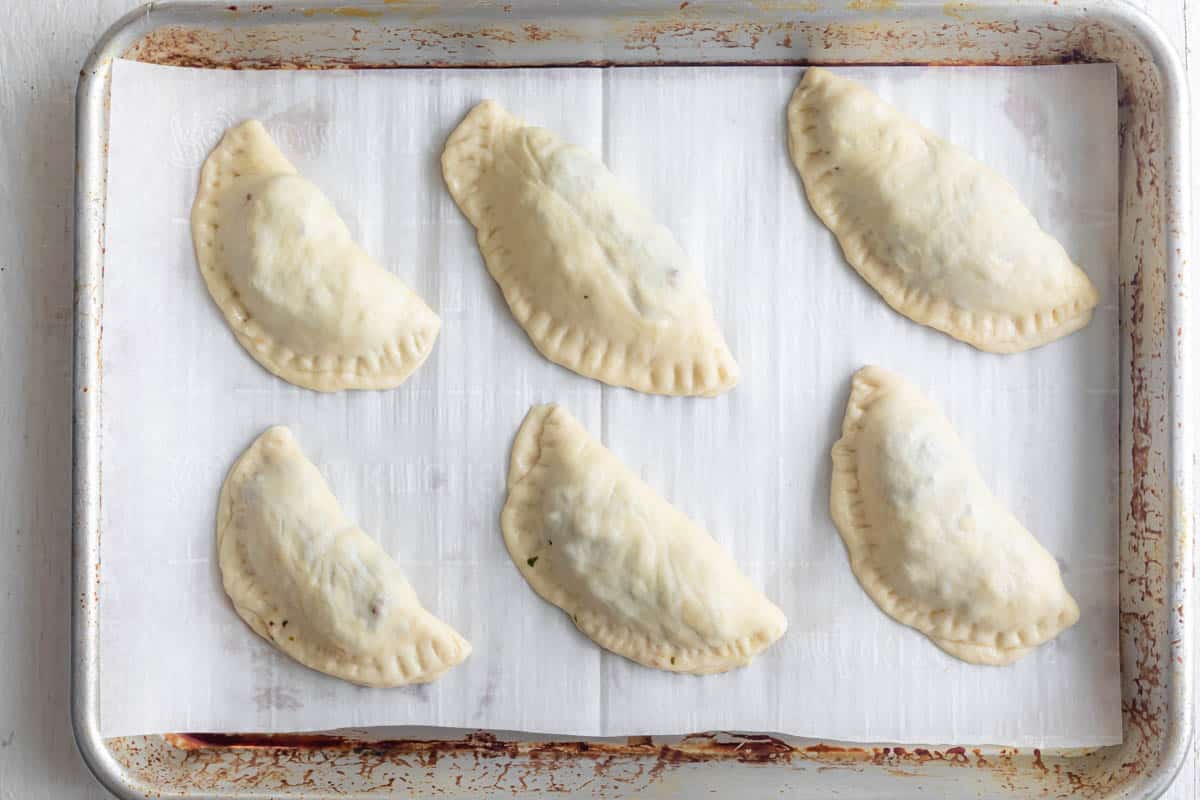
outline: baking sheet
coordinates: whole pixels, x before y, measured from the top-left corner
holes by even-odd
[[[988,355],[897,316],[843,262],[833,239],[810,212],[786,153],[784,110],[799,68],[686,68],[288,72],[214,72],[117,62],[113,74],[105,283],[101,609],[101,731],[107,736],[169,731],[283,731],[413,724],[593,735],[673,734],[712,729],[764,731],[850,740],[1092,746],[1121,740],[1116,576],[1118,425],[1116,86],[1111,64],[1032,68],[868,68],[844,70],[1007,174],[1040,221],[1086,269],[1104,296],[1092,324],[1081,333],[1026,354]],[[473,232],[442,187],[438,159],[444,138],[471,105],[486,96],[598,153],[642,195],[704,271],[719,319],[743,371],[742,384],[718,400],[659,398],[601,386],[542,360],[510,317],[475,248]],[[875,362],[913,378],[944,406],[996,492],[1058,558],[1083,614],[1079,624],[1016,665],[1000,669],[961,664],[879,612],[855,583],[827,509],[829,459],[854,369]],[[790,632],[749,668],[703,679],[648,670],[594,647],[561,612],[535,597],[508,559],[497,524],[511,439],[530,404],[561,401],[635,471],[713,533],[789,616]],[[322,395],[293,387],[266,373],[238,346],[206,293],[192,255],[188,217],[200,164],[225,127],[250,116],[261,118],[291,161],[329,195],[365,248],[419,291],[443,318],[443,331],[429,362],[397,391]],[[394,690],[365,690],[310,671],[274,651],[239,620],[221,590],[212,534],[217,493],[228,466],[259,432],[276,423],[289,424],[351,515],[399,559],[426,605],[473,641],[473,657],[432,685]]]

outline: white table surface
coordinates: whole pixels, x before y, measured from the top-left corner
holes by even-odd
[[[79,67],[93,43],[111,23],[142,0],[8,0],[0,28],[0,377],[0,610],[0,800],[102,798],[110,796],[91,777],[74,747],[69,716],[69,626],[72,306],[73,277],[72,218],[74,94]],[[1200,41],[1200,1],[1190,0],[1133,0],[1157,19],[1184,54]],[[1166,797],[1179,800],[1198,798],[1197,742],[1191,757]],[[1187,57],[1192,86],[1200,85],[1200,62]]]

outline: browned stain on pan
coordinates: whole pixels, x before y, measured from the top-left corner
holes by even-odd
[[[675,770],[725,764],[786,770],[798,783],[808,770],[860,772],[872,766],[905,777],[926,778],[940,770],[979,770],[1020,790],[1019,778],[1043,757],[1013,748],[996,749],[985,756],[979,748],[869,747],[833,743],[791,742],[770,735],[719,733],[696,734],[668,744],[647,736],[630,737],[623,741],[506,741],[482,730],[454,740],[389,739],[370,741],[328,734],[169,734],[155,746],[152,739],[110,739],[110,747],[122,762],[139,765],[136,776],[150,783],[186,786],[192,790],[214,789],[231,783],[246,791],[312,792],[324,788],[331,772],[346,778],[354,787],[367,787],[365,793],[399,791],[416,779],[425,792],[437,781],[465,794],[536,790],[551,792],[586,791],[600,797],[615,797],[647,789]],[[1088,788],[1088,784],[1056,763],[1039,787],[1059,797]]]
[[[857,11],[878,11],[893,10],[899,7],[897,0],[849,0],[846,6],[847,9]]]
[[[809,23],[799,11],[795,20],[764,22],[722,20],[691,13],[690,6],[676,15],[618,20],[611,25],[625,52],[619,59],[561,59],[552,66],[637,66],[701,64],[721,65],[721,52],[738,52],[728,65],[848,64],[856,62],[827,57],[829,49],[868,49],[877,55],[871,64],[1021,65],[1087,61],[1092,48],[1075,47],[1050,55],[1039,46],[1043,33],[1019,31],[1017,24],[1000,21],[951,21],[930,27],[906,26],[899,22]],[[248,69],[364,69],[420,67],[490,67],[539,66],[516,46],[553,41],[576,43],[584,41],[578,31],[550,24],[505,22],[468,29],[427,24],[418,19],[407,25],[393,26],[375,16],[384,12],[370,11],[374,25],[369,43],[356,36],[347,48],[342,41],[327,48],[310,48],[312,32],[296,25],[209,28],[166,25],[150,31],[125,53],[126,58],[154,64],[203,68]],[[986,35],[998,33],[1028,41],[1022,46],[987,51],[979,44]],[[912,59],[910,52],[935,46],[962,54],[933,59]],[[1063,38],[1085,43],[1092,34],[1087,22],[1060,33]],[[358,9],[320,9],[343,16]],[[696,51],[706,54],[702,62],[695,58]],[[747,50],[758,55],[746,60]]]
[[[350,17],[355,17],[365,19],[376,20],[384,16],[382,11],[357,8],[353,7],[338,7],[336,8],[312,8],[303,10],[303,14],[308,17],[324,14],[335,16]]]
[[[390,739],[370,741],[325,734],[224,734],[214,733],[168,734],[164,737],[173,747],[191,752],[232,749],[255,751],[295,751],[336,749],[381,755],[392,754],[416,755],[435,762],[439,757],[456,753],[474,753],[513,758],[527,756],[535,760],[561,756],[601,759],[614,756],[639,757],[653,756],[664,762],[677,763],[713,760],[732,760],[744,763],[764,763],[832,754],[859,761],[871,759],[863,748],[816,745],[797,748],[775,737],[757,734],[695,734],[673,744],[656,744],[651,736],[628,737],[624,742],[603,742],[576,740],[535,742],[505,741],[486,731],[478,731],[456,740]]]

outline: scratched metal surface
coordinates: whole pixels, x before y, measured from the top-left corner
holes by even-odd
[[[1185,80],[1177,56],[1147,17],[1113,0],[1088,4],[857,0],[837,9],[805,0],[618,2],[596,10],[562,8],[551,0],[478,7],[467,0],[429,3],[392,1],[346,6],[320,2],[301,8],[273,5],[153,4],[122,19],[99,43],[82,71],[77,98],[75,467],[72,721],[82,754],[101,781],[121,797],[416,796],[684,796],[703,790],[813,797],[840,795],[898,798],[930,793],[999,796],[1154,797],[1164,790],[1185,756],[1192,733],[1191,634],[1191,432],[1188,424],[1188,284],[1185,234],[1189,217]],[[554,740],[518,734],[423,729],[332,732],[312,735],[184,734],[101,740],[97,721],[99,517],[102,487],[98,456],[104,381],[98,346],[103,332],[103,276],[107,82],[112,58],[124,56],[154,63],[221,68],[342,68],[537,64],[842,63],[1040,64],[1111,60],[1119,68],[1121,167],[1121,622],[1124,744],[1092,751],[1022,751],[1012,748],[857,746],[755,735],[701,734],[680,739]]]

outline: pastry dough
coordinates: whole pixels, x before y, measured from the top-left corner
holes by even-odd
[[[593,154],[565,143],[546,129],[529,127],[491,100],[477,105],[449,137],[442,156],[443,175],[452,197],[476,229],[479,247],[515,318],[545,357],[582,375],[608,383],[656,394],[714,396],[731,388],[738,380],[738,369],[718,327],[700,276],[671,233],[654,219]]]
[[[887,614],[929,636],[943,650],[967,662],[1001,665],[1015,661],[1076,622],[1080,611],[1063,584],[1057,562],[988,490],[967,451],[942,413],[907,381],[880,368],[867,366],[855,375],[843,425],[843,435],[833,448],[831,514],[849,552],[851,567],[866,592]]]
[[[858,83],[820,68],[809,68],[794,93],[787,109],[791,156],[801,176],[812,208],[838,239],[847,261],[901,314],[987,351],[1010,353],[1046,344],[1088,324],[1099,295],[1085,273],[1073,264],[1061,245],[1041,229],[1007,180],[893,108]]]
[[[660,497],[587,433],[567,411],[554,404],[532,407],[515,438],[508,477],[508,497],[500,517],[503,534],[512,559],[533,589],[543,598],[566,611],[581,631],[603,647],[652,668],[697,674],[717,673],[745,665],[785,633],[787,618],[750,581],[709,534]]]
[[[427,682],[466,659],[472,648],[457,632],[424,609],[400,568],[376,542],[348,519],[315,466],[306,459],[287,427],[273,427],[263,433],[235,463],[221,490],[217,519],[217,544],[224,587],[240,616],[254,631],[293,658],[311,668],[364,686],[386,687]]]
[[[440,321],[436,314],[396,276],[376,263],[353,240],[348,229],[326,197],[284,158],[259,122],[251,120],[229,130],[204,164],[190,222],[198,263],[209,291],[242,345],[262,366],[293,384],[322,391],[392,388],[402,383],[428,356],[439,333]]]

